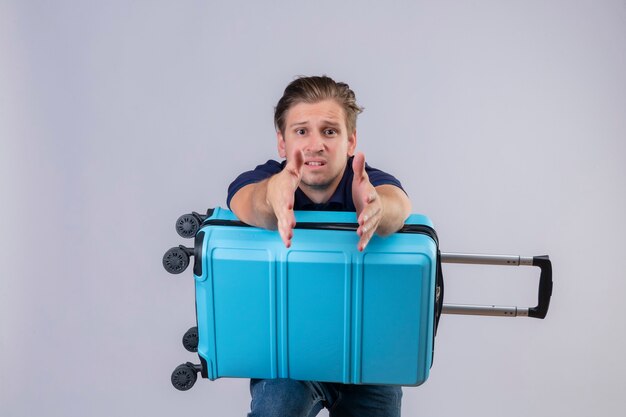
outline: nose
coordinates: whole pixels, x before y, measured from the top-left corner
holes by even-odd
[[[318,153],[323,151],[324,149],[324,145],[322,136],[318,133],[317,133],[310,135],[310,138],[305,147],[305,152],[312,153]]]

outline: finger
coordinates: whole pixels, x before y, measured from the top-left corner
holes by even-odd
[[[378,214],[382,211],[382,206],[380,200],[379,202],[378,194],[374,188],[363,198],[363,205],[359,213],[357,221],[359,224],[363,224],[365,222],[369,219]]]
[[[282,240],[286,247],[289,248],[291,244],[291,240],[293,236],[293,229],[295,226],[295,218],[294,214],[292,210],[289,210],[282,213],[279,218],[277,215],[278,225],[278,230]]]
[[[302,170],[301,169],[304,164],[304,156],[302,150],[298,149],[296,149],[293,156],[295,166],[298,170]]]
[[[363,233],[360,237],[358,245],[358,249],[359,251],[363,251],[364,250],[371,239],[373,235],[373,230],[367,230],[367,231]]]
[[[380,221],[381,217],[382,208],[379,206],[372,206],[363,211],[356,222],[362,227],[366,227],[368,229],[375,229]]]
[[[280,236],[286,248],[290,248],[291,244],[292,234],[292,229],[283,227],[279,227],[279,232]]]
[[[374,209],[376,210],[371,210],[366,214],[361,217],[358,222],[359,226],[357,229],[357,235],[361,236],[371,232],[372,234],[375,233],[382,218],[382,209]]]
[[[291,158],[289,158],[286,168],[290,173],[300,179],[302,174],[302,168],[304,164],[304,156],[301,150],[295,149],[292,154]]]
[[[352,166],[354,174],[354,181],[361,182],[366,174],[365,171],[365,158],[363,152],[358,152],[354,157]]]

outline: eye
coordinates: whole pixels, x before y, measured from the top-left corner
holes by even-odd
[[[305,134],[306,132],[307,131],[303,128],[298,128],[300,129],[296,129],[295,133],[297,134],[295,135],[299,135],[301,136]]]
[[[336,134],[338,132],[334,129],[325,129],[324,132],[325,135],[328,136],[332,136]]]

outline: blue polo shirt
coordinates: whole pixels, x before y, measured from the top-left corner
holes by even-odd
[[[349,157],[347,161],[346,169],[335,191],[326,203],[318,204],[311,201],[299,187],[295,192],[294,205],[294,210],[344,211],[356,211],[352,196],[352,183],[354,175],[352,164],[353,157]],[[238,190],[249,184],[260,182],[282,171],[286,165],[286,161],[280,162],[273,160],[268,160],[266,163],[258,166],[253,170],[245,172],[238,176],[230,185],[228,189],[227,204],[229,208],[231,200]],[[377,169],[370,167],[366,162],[365,169],[371,183],[375,187],[381,185],[388,184],[396,186],[404,191],[399,180],[389,174]]]

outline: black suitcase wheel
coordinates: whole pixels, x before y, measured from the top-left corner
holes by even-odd
[[[184,214],[179,217],[176,222],[175,227],[177,232],[181,237],[186,238],[190,238],[194,237],[200,226],[200,222],[197,217],[192,214]]]
[[[180,391],[184,391],[188,390],[193,387],[197,379],[197,372],[193,365],[189,363],[183,364],[176,367],[171,376],[171,381],[174,387]]]
[[[197,327],[192,327],[185,333],[182,339],[182,343],[185,349],[190,352],[197,352],[198,348],[198,331]]]
[[[186,269],[189,264],[189,255],[185,251],[178,247],[173,247],[166,252],[163,257],[163,265],[166,271],[173,274],[177,274],[181,273]]]

